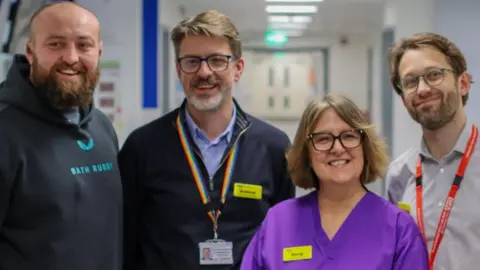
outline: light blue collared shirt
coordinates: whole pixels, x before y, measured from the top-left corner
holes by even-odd
[[[187,109],[185,109],[186,113],[186,122],[190,133],[195,143],[198,147],[201,153],[204,162],[209,174],[209,178],[213,178],[214,175],[220,164],[222,158],[226,149],[232,138],[233,134],[233,129],[236,119],[236,110],[235,106],[234,106],[232,119],[227,127],[223,133],[218,136],[218,137],[211,141],[210,140],[203,130],[200,129],[195,123],[191,117]],[[203,179],[206,181],[209,179]]]

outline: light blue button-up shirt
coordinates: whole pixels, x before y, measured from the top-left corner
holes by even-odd
[[[208,172],[210,178],[214,178],[213,177],[219,166],[222,158],[226,149],[232,138],[233,134],[233,129],[236,119],[236,109],[234,105],[233,115],[231,120],[225,131],[212,141],[210,140],[203,130],[200,129],[195,123],[191,117],[187,109],[186,110],[186,122],[190,133],[195,143],[199,149]],[[209,179],[204,179],[205,182]]]

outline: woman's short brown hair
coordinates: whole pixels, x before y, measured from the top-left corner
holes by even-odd
[[[186,36],[191,35],[204,35],[210,37],[224,37],[228,40],[230,48],[234,57],[237,59],[242,57],[242,47],[239,32],[236,27],[232,22],[229,17],[215,10],[208,10],[193,17],[183,20],[174,27],[171,33],[171,39],[173,43],[175,51],[175,56],[178,58],[181,43]]]
[[[465,57],[456,45],[445,37],[434,33],[424,32],[426,33],[418,33],[407,39],[403,39],[396,43],[393,47],[389,49],[388,56],[388,62],[390,73],[390,77],[391,83],[397,93],[401,96],[403,95],[403,91],[399,86],[400,77],[399,72],[399,65],[404,54],[409,50],[413,50],[428,47],[434,48],[444,54],[454,73],[458,77],[467,71],[467,65]],[[462,99],[463,105],[465,105],[468,99],[468,92]],[[470,80],[472,80],[472,76],[468,74]]]
[[[384,173],[389,161],[389,159],[384,142],[378,137],[373,126],[366,119],[363,112],[351,100],[344,96],[339,94],[329,94],[320,101],[313,101],[308,105],[303,114],[292,145],[287,154],[288,167],[292,180],[296,186],[308,189],[318,187],[318,179],[314,173],[310,162],[308,144],[309,142],[308,135],[314,132],[317,123],[322,115],[329,109],[333,109],[340,117],[344,121],[353,128],[365,130],[365,138],[362,144],[365,163],[360,180],[362,184],[367,184],[375,181],[377,177],[383,177]]]

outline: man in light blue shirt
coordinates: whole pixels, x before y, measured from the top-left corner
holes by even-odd
[[[214,139],[210,140],[204,131],[198,127],[198,126],[193,120],[187,108],[185,109],[186,121],[190,134],[193,140],[199,149],[203,158],[203,162],[204,162],[211,180],[212,179],[221,162],[221,160],[228,146],[231,141],[233,134],[233,129],[236,119],[236,109],[233,105],[233,113],[232,118],[224,132]]]

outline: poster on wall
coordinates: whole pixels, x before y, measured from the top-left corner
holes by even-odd
[[[121,74],[121,68],[120,61],[116,60],[104,60],[99,63],[100,71],[100,77],[95,94],[95,107],[107,115],[116,129],[117,134],[121,132],[122,124],[121,92],[119,88]]]

